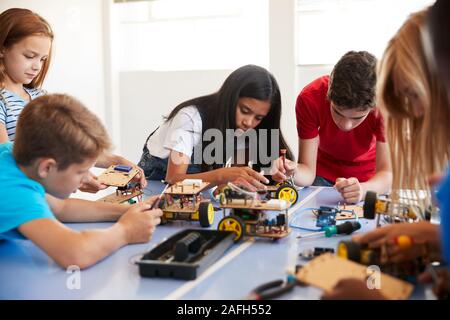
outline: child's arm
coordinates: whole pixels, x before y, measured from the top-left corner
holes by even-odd
[[[239,180],[244,180],[253,186],[258,189],[262,189],[266,188],[261,182],[266,183],[270,182],[263,175],[253,170],[249,167],[236,167],[222,168],[206,172],[195,174],[186,174],[191,159],[182,153],[175,151],[171,151],[169,158],[166,176],[166,181],[171,184],[186,179],[201,179],[210,183],[211,187]]]
[[[109,228],[100,230],[96,229],[81,231],[76,231],[67,227],[56,220],[48,219],[38,219],[25,223],[18,228],[20,233],[32,241],[43,250],[62,267],[66,268],[73,265],[77,266],[81,269],[89,267],[121,247],[127,244],[136,243],[141,243],[149,241],[156,226],[160,222],[161,210],[148,210],[151,206],[145,203],[141,203],[131,207],[120,219],[116,224]]]
[[[364,191],[364,196],[366,191],[374,191],[381,194],[386,193],[391,189],[392,181],[392,168],[390,156],[389,147],[387,143],[383,142],[377,142],[376,151],[376,174],[370,179],[366,182],[361,183]]]
[[[53,213],[57,219],[63,222],[98,222],[117,221],[126,211],[129,207],[118,204],[114,204],[102,202],[91,201],[79,199],[66,199],[62,200],[54,197],[46,193],[46,199]]]
[[[9,139],[5,125],[0,123],[0,144],[2,144],[10,141]]]
[[[104,184],[103,183],[99,181],[98,177],[91,172],[90,171],[83,177],[81,186],[79,188],[80,191],[92,193],[96,193],[101,190],[108,188],[108,185]]]
[[[347,179],[343,178],[338,178],[336,181],[335,187],[342,195],[345,201],[349,203],[357,203],[363,199],[367,191],[373,191],[379,193],[385,193],[390,190],[392,182],[392,172],[389,149],[387,143],[381,142],[377,142],[376,153],[376,174],[368,181],[360,183],[357,178],[353,177]]]

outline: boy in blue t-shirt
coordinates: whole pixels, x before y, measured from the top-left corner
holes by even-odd
[[[37,98],[25,107],[18,122],[15,143],[0,144],[0,192],[3,196],[0,202],[0,239],[27,238],[32,241],[63,267],[75,265],[81,268],[89,267],[124,245],[149,241],[156,226],[160,222],[161,210],[149,210],[152,204],[144,203],[129,207],[121,205],[67,198],[78,189],[84,177],[97,160],[98,156],[110,146],[109,139],[105,129],[96,116],[78,101],[66,95],[50,95]],[[74,231],[64,225],[59,221],[68,222],[117,221],[112,227],[101,230]]]

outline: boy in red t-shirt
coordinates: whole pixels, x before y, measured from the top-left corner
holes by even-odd
[[[273,175],[274,180],[282,180],[293,173],[296,184],[303,186],[313,185],[326,186],[334,186],[342,195],[345,201],[349,203],[355,203],[362,200],[367,190],[383,193],[389,191],[392,180],[392,175],[388,147],[385,141],[383,118],[379,110],[375,107],[376,87],[376,58],[372,55],[365,51],[357,52],[352,51],[345,54],[335,66],[330,76],[324,76],[315,80],[305,87],[297,98],[296,109],[297,127],[299,139],[299,151],[298,164],[288,161],[284,164],[278,160],[274,165],[275,171]]]

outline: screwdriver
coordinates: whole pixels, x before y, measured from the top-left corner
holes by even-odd
[[[169,184],[166,184],[165,188],[162,191],[157,198],[153,203],[150,209],[151,210],[155,209],[159,207],[159,204],[162,199],[164,195],[164,193],[167,189],[169,186]],[[162,181],[163,183],[165,182],[163,181]]]
[[[298,236],[297,238],[302,238],[319,235],[325,235],[326,237],[330,237],[336,234],[346,234],[348,235],[361,228],[361,224],[357,221],[348,221],[346,222],[338,225],[328,226],[324,228],[322,232],[316,232]]]
[[[283,167],[286,168],[286,159],[287,149],[280,149],[280,155],[282,159],[283,163]],[[293,174],[291,174],[291,175],[287,177],[292,186],[295,186],[293,178]]]

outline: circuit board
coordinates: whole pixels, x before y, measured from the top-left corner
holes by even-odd
[[[123,203],[129,200],[139,196],[143,194],[144,193],[140,190],[136,190],[132,192],[124,194],[118,193],[114,193],[106,196],[97,200],[97,201],[101,202],[112,203],[118,204]]]

